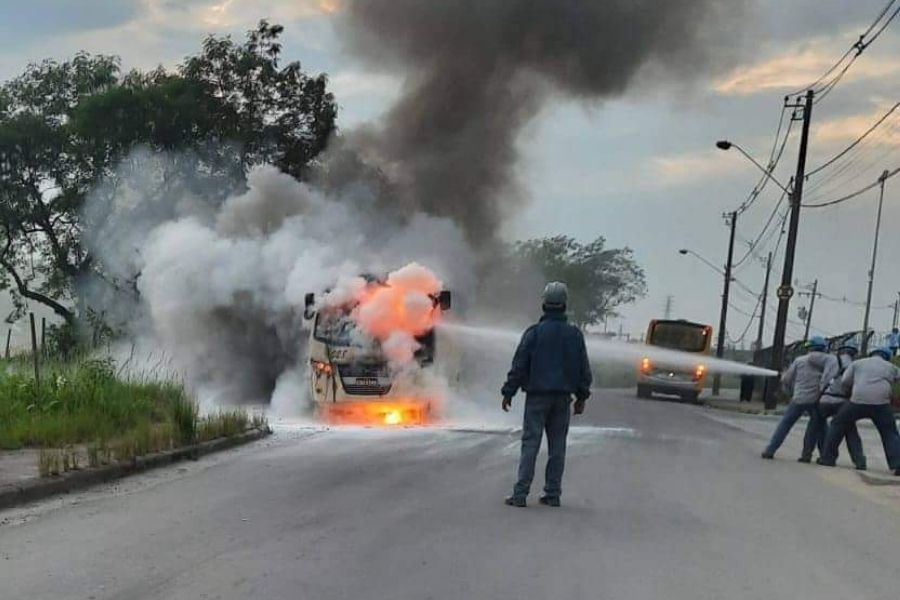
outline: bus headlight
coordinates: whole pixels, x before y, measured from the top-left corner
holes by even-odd
[[[315,360],[311,360],[311,365],[316,374],[331,374],[333,370],[333,366],[328,363],[323,362]]]

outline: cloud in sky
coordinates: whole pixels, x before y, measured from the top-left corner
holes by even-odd
[[[824,144],[846,144],[855,140],[868,130],[884,116],[894,103],[881,101],[873,109],[858,113],[839,117],[819,122],[813,129],[813,142]],[[867,144],[877,143],[889,145],[900,145],[900,136],[897,136],[897,129],[900,124],[900,109],[898,109],[879,126],[866,137]]]
[[[712,84],[714,91],[726,95],[747,95],[774,91],[792,92],[812,83],[831,67],[840,55],[840,49],[850,46],[847,40],[854,37],[842,34],[837,36],[823,36],[810,38],[792,46],[782,52],[758,62],[740,66]],[[843,84],[857,81],[894,75],[900,72],[900,59],[893,57],[874,57],[864,53],[856,62],[844,78]]]
[[[653,174],[652,187],[665,187],[694,185],[700,181],[729,176],[742,171],[743,165],[737,164],[722,152],[715,149],[676,155],[654,157],[650,159],[650,169]]]
[[[187,1],[171,0],[144,0],[145,10],[150,22],[161,24],[169,27],[198,30],[245,27],[261,18],[266,18],[275,22],[291,22],[302,19],[332,14],[337,8],[335,0],[191,0]]]

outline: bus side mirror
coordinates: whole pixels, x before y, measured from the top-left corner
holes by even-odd
[[[439,293],[437,297],[437,304],[442,311],[447,311],[451,309],[452,301],[452,295],[450,291],[444,290]]]
[[[313,315],[313,309],[315,302],[315,295],[312,293],[306,293],[304,301],[304,318],[311,319]]]

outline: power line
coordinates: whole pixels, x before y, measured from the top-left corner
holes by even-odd
[[[830,68],[817,79],[810,84],[789,94],[789,96],[795,96],[801,94],[808,89],[816,89],[817,86],[842,65],[845,60],[856,50],[856,45],[854,44],[839,58],[837,62],[833,64]]]
[[[896,152],[900,145],[894,145],[886,151],[881,151],[865,163],[866,155],[863,150],[871,142],[874,138],[869,137],[846,155],[854,155],[841,165],[811,185],[808,191],[813,193],[813,199],[819,198],[825,195],[823,191],[829,183],[833,182],[845,173],[853,169],[854,174],[832,185],[830,189],[837,189],[857,179],[886,158]],[[883,137],[887,139],[891,137],[897,132],[898,122],[894,118],[885,128]]]
[[[849,145],[833,157],[818,167],[806,174],[807,180],[839,160],[863,141],[890,116],[900,107],[900,102],[897,102],[879,119],[867,130]]]
[[[827,85],[816,92],[816,97],[813,102],[813,104],[817,104],[826,98],[833,90],[843,78],[864,50],[864,46],[859,46],[856,52],[840,72]]]
[[[852,300],[846,297],[847,296],[841,298],[820,293],[819,295],[820,299],[831,302],[843,304],[858,307],[863,307],[867,304],[865,302]],[[895,304],[891,303],[891,304],[875,306],[872,307],[873,310],[893,310]]]
[[[781,160],[795,120],[793,111],[784,132],[784,136],[781,136],[785,116],[788,107],[786,103],[782,107],[779,119],[778,125],[767,165],[766,164],[765,172],[757,183],[752,189],[747,198],[740,206],[737,211],[739,215],[747,211],[754,203],[770,181],[773,172]]]
[[[752,255],[754,255],[757,247],[771,225],[781,206],[784,201],[787,194],[785,190],[776,203],[774,208],[763,228],[754,241],[749,243],[749,247],[747,253],[739,260],[735,264],[732,268],[738,268]]]
[[[836,205],[853,199],[881,185],[882,181],[885,181],[900,173],[900,167],[891,171],[887,171],[874,182],[854,192],[830,201],[819,203],[805,203],[801,206],[808,208],[821,208]]]
[[[813,103],[818,103],[828,96],[843,78],[852,66],[871,44],[875,42],[900,12],[900,5],[885,19],[885,17],[898,0],[889,0],[889,1],[866,30],[829,69],[811,84],[790,94],[792,96],[797,95],[808,89],[813,91],[817,97]],[[838,73],[832,77],[835,72]]]
[[[884,23],[880,28],[865,45],[867,46],[875,41],[897,16],[900,11],[900,7],[898,7]],[[884,16],[896,0],[891,0],[879,16],[876,23]],[[874,23],[863,36],[864,37],[870,33],[874,27]]]
[[[900,149],[900,144],[894,145],[889,149],[871,157],[865,164],[859,164],[865,156],[860,154],[824,179],[820,185],[815,187],[816,193],[807,198],[807,202],[814,203],[830,196],[834,197],[840,189],[848,186],[861,178],[872,174],[873,170],[877,170],[877,177],[881,177],[884,171],[883,167],[878,166],[891,157]],[[827,181],[832,180],[844,172],[848,171],[853,167],[853,173],[844,179],[832,185],[826,191],[823,186]],[[841,192],[842,196],[848,192]]]

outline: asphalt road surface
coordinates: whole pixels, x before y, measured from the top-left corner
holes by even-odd
[[[0,514],[0,597],[4,599],[386,599],[736,599],[740,598],[895,599],[898,592],[897,556],[900,551],[900,499],[862,484],[852,471],[795,464],[797,433],[779,461],[763,461],[757,456],[764,442],[756,427],[768,433],[775,424],[742,417],[711,416],[710,410],[669,402],[637,400],[624,393],[599,392],[571,435],[562,509],[531,505],[523,510],[501,504],[512,485],[519,435],[505,426],[482,430],[315,430],[283,428],[267,441],[181,467],[144,475],[110,487]],[[880,449],[869,444],[873,459]]]

